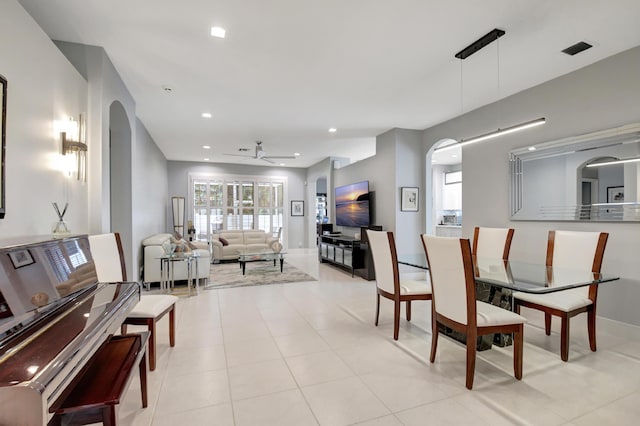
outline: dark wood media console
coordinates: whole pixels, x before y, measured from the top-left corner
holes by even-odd
[[[375,276],[367,242],[340,235],[319,235],[318,251],[319,261],[322,263],[330,263],[351,272],[352,276],[357,275],[367,280],[374,280]]]

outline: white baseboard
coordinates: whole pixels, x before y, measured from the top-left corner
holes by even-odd
[[[597,317],[597,330],[603,332],[624,338],[640,340],[640,326],[637,326],[617,321],[602,317]]]

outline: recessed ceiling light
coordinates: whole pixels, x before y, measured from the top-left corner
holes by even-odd
[[[203,145],[202,148],[205,149],[209,149],[212,148],[208,145]]]
[[[221,38],[225,38],[226,32],[226,30],[220,27],[211,27],[211,36]]]
[[[536,149],[536,147],[534,146],[532,146],[527,149],[530,151],[535,151]]]
[[[204,158],[204,161],[209,161],[209,158]]]
[[[452,158],[457,158],[458,156],[456,154],[452,154]]]
[[[298,152],[294,153],[294,156],[300,156],[300,153],[296,153]]]
[[[331,133],[334,133],[338,130],[335,128],[330,128],[327,130]]]
[[[281,163],[278,165],[282,166],[285,166],[285,163]]]
[[[212,116],[212,114],[207,112],[205,112],[200,115],[204,118],[211,118]]]

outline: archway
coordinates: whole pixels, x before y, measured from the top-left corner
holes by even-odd
[[[452,139],[447,138],[438,141],[429,150],[426,157],[426,224],[425,229],[427,234],[432,235],[455,236],[461,235],[462,211],[462,147],[457,147],[436,152],[436,148],[458,143]]]
[[[133,273],[132,216],[132,133],[130,123],[123,105],[119,101],[115,101],[110,105],[109,114],[109,160],[110,204],[110,231],[120,233],[127,266],[127,275],[129,279],[137,279],[137,274]]]

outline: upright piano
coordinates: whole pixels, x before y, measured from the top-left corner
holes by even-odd
[[[55,239],[41,237],[0,241],[0,425],[46,425],[53,416],[49,409],[90,359],[112,336],[141,297],[138,283],[98,283],[87,235]]]

